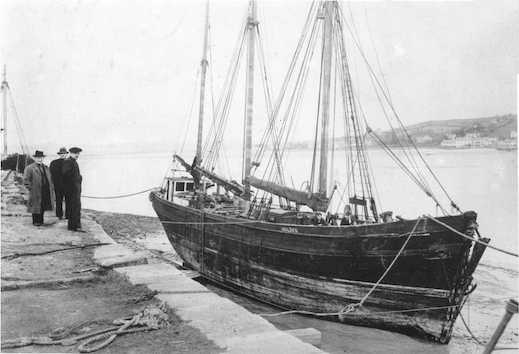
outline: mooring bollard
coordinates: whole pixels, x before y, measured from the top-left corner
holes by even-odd
[[[513,299],[509,299],[505,307],[506,311],[501,321],[495,331],[490,340],[485,347],[483,354],[490,354],[494,349],[498,341],[506,328],[508,323],[511,319],[513,315],[519,312],[519,305],[517,301]]]

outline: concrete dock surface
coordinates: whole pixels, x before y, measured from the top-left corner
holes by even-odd
[[[12,174],[2,184],[2,283],[2,342],[19,338],[45,336],[57,329],[69,328],[88,323],[82,330],[90,330],[109,325],[111,321],[136,313],[146,305],[163,303],[167,305],[171,324],[168,328],[147,332],[126,334],[98,353],[169,353],[173,352],[210,353],[226,352],[235,353],[321,353],[320,349],[280,330],[260,316],[255,315],[233,302],[214,293],[173,266],[153,259],[148,265],[148,255],[117,243],[107,235],[101,226],[85,213],[82,218],[83,234],[67,230],[66,220],[59,220],[50,212],[45,213],[45,226],[35,227],[23,204],[24,189]],[[77,352],[77,346],[32,345],[1,350],[5,352]]]

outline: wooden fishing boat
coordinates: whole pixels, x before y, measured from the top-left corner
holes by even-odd
[[[202,276],[249,296],[285,309],[347,323],[393,330],[443,343],[449,343],[455,321],[468,295],[475,287],[472,276],[489,240],[478,235],[475,211],[463,212],[451,201],[457,211],[453,216],[443,208],[420,174],[413,179],[445,214],[441,218],[423,217],[410,220],[393,219],[390,212],[378,213],[369,172],[364,130],[384,147],[389,149],[358,117],[358,103],[354,100],[344,44],[344,17],[337,1],[312,2],[293,62],[305,66],[304,49],[315,44],[317,36],[321,33],[322,47],[318,118],[320,138],[316,126],[315,147],[320,143],[319,162],[314,149],[311,177],[306,189],[298,190],[283,183],[283,140],[288,136],[279,113],[285,90],[269,111],[265,144],[271,143],[271,157],[262,173],[268,178],[257,178],[261,159],[252,159],[252,143],[251,130],[253,107],[255,42],[259,33],[255,2],[251,0],[247,19],[243,28],[241,52],[247,41],[247,91],[242,184],[223,177],[214,170],[215,152],[221,146],[222,128],[225,124],[225,111],[215,119],[216,132],[204,155],[202,142],[208,26],[205,33],[197,146],[197,152],[192,165],[176,154],[174,160],[184,171],[175,168],[160,190],[150,193],[150,199],[172,245],[186,265],[198,271]],[[350,129],[345,146],[354,152],[347,162],[357,182],[349,180],[344,183],[344,192],[349,198],[340,198],[344,213],[334,213],[331,206],[338,188],[329,184],[330,141],[328,120],[332,102],[342,96],[344,122]],[[344,88],[339,94],[333,93],[331,87],[335,76]],[[415,153],[438,183],[437,179],[417,149]],[[294,87],[296,93],[302,83],[296,77]],[[223,102],[232,88],[223,89]],[[285,84],[294,77],[289,73],[285,79]],[[401,167],[402,161],[397,155],[396,161]]]

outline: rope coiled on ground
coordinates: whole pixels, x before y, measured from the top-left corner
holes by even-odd
[[[4,349],[16,348],[33,345],[56,345],[69,346],[74,345],[85,339],[88,339],[79,345],[78,351],[82,353],[90,353],[101,349],[107,346],[115,340],[117,336],[124,334],[154,330],[166,327],[169,325],[167,310],[166,306],[163,302],[160,306],[151,306],[147,307],[132,317],[123,318],[113,321],[114,326],[73,337],[65,338],[85,325],[98,321],[88,321],[80,325],[76,325],[69,329],[61,329],[53,331],[49,336],[43,337],[24,337],[16,339],[2,341],[1,348]],[[96,345],[91,345],[100,341],[104,340]]]

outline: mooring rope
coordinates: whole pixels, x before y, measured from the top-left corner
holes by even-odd
[[[294,310],[287,311],[271,314],[261,314],[267,316],[276,316],[296,313],[301,314],[305,314],[317,316],[338,316],[340,317],[349,314],[356,309],[362,306],[367,299],[380,284],[392,268],[400,256],[415,232],[420,222],[422,221],[423,217],[419,217],[400,249],[384,272],[377,281],[358,303],[349,304],[343,307],[339,312],[329,313],[316,313],[308,311]],[[458,306],[441,306],[443,307],[430,308],[412,309],[391,311],[372,313],[373,314],[392,313],[407,312],[449,308],[456,307]]]
[[[182,221],[178,222],[168,221],[161,221],[163,220],[159,221],[164,224],[171,224],[192,225],[214,225],[235,224],[243,224],[254,223],[258,223],[262,222],[258,220],[235,221],[217,222],[199,222],[201,221],[195,222],[186,222]]]
[[[361,300],[359,303],[359,306],[362,306],[363,304],[371,294],[378,286],[385,277],[389,272],[407,245],[417,228],[423,217],[419,217],[416,223],[398,252],[388,267],[379,279],[370,290]]]
[[[317,316],[327,316],[350,315],[359,315],[354,313],[335,312],[325,313],[317,313],[309,311],[301,310],[291,310],[287,311],[273,313],[259,313],[258,315],[266,317],[273,317],[283,315],[293,314],[297,314]],[[458,307],[461,305],[451,305],[447,306],[429,307],[423,308],[419,308],[399,310],[384,311],[374,312],[369,312],[370,315],[372,315],[398,313],[414,312],[425,311],[448,309]]]
[[[486,345],[482,342],[482,341],[478,339],[472,331],[462,315],[461,310],[459,314],[459,315],[467,331],[474,341],[478,344],[482,346]]]
[[[81,197],[85,198],[94,199],[116,199],[128,197],[137,195],[149,192],[158,188],[160,187],[153,187],[137,192],[131,193],[118,195],[110,196],[98,196],[82,195]]]
[[[485,346],[486,344],[476,337],[465,320],[461,312],[460,311],[459,315],[467,331],[471,337],[477,344],[481,346]],[[505,350],[519,350],[519,347],[494,347],[492,351]]]
[[[483,242],[463,233],[444,223],[429,215],[426,215],[427,218],[433,221],[455,233],[464,238],[469,239],[469,240],[485,246],[500,252],[519,258],[519,254],[493,246],[487,243]]]

